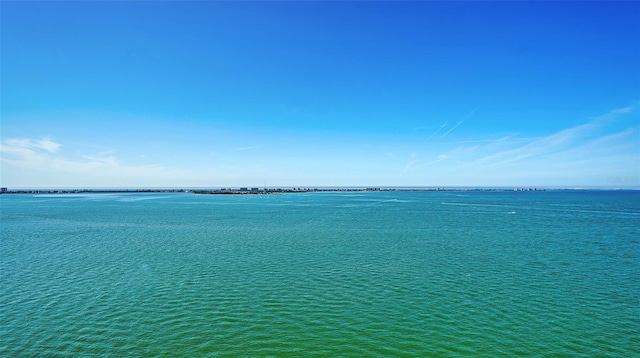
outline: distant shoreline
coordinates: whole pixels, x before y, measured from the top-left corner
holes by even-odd
[[[551,191],[635,191],[639,189],[627,188],[554,188],[520,187],[507,188],[503,187],[419,187],[412,188],[410,187],[405,188],[383,187],[322,187],[318,188],[314,187],[257,188],[256,188],[231,188],[209,189],[12,189],[2,188],[1,194],[124,194],[147,193],[184,193],[212,195],[262,195],[292,193],[329,192],[444,192],[528,192]]]

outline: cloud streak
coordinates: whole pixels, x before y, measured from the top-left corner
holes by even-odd
[[[630,112],[631,108],[623,108],[614,110],[602,116],[597,117],[587,123],[562,130],[544,137],[536,138],[523,145],[487,155],[473,162],[477,165],[503,165],[554,154],[569,150],[576,146],[581,146],[592,141],[596,141],[604,135],[600,131],[602,126],[613,120],[618,116]]]
[[[457,141],[439,142],[442,144],[468,144],[489,143],[494,143],[517,142],[528,142],[542,138],[543,137],[523,138],[513,138],[509,136],[504,137],[495,139],[485,139],[473,140]]]
[[[445,137],[454,130],[465,121],[463,120],[461,120],[455,125],[447,131],[441,136],[440,137],[441,139]]]
[[[63,155],[60,149],[63,145],[48,138],[39,139],[17,138],[8,138],[0,141],[0,162],[3,166],[2,177],[3,185],[9,185],[5,182],[8,178],[13,186],[37,186],[46,187],[58,184],[65,186],[72,185],[81,185],[95,186],[91,183],[99,183],[106,186],[112,186],[116,183],[133,183],[144,186],[146,180],[171,177],[173,174],[169,172],[161,165],[130,165],[124,164],[116,157],[112,155],[96,154],[79,154],[75,160]],[[14,182],[14,176],[22,178],[19,183]],[[65,178],[63,183],[56,183],[57,178]]]
[[[250,146],[237,148],[236,151],[244,151],[257,149],[265,147],[265,145],[256,145],[254,146]]]
[[[455,125],[442,135],[440,137],[441,139],[445,137],[449,134],[464,122],[468,119],[474,115],[477,109],[474,109]]]
[[[533,138],[523,143],[498,143],[496,148],[488,148],[492,143],[475,151],[483,154],[463,165],[459,170],[481,176],[500,175],[505,179],[510,178],[523,181],[538,182],[546,181],[560,183],[569,183],[596,182],[606,186],[606,177],[614,175],[637,175],[640,171],[640,143],[638,139],[638,125],[620,129],[613,128],[618,117],[632,112],[630,108],[615,109],[604,115],[593,118],[590,122],[561,130],[543,137]]]
[[[432,160],[418,160],[416,155],[404,167],[401,173],[408,182],[432,185],[467,185],[510,186],[515,185],[608,186],[607,178],[616,176],[627,177],[637,177],[640,172],[640,123],[634,108],[624,107],[591,119],[585,123],[550,133],[544,136],[519,138],[511,135],[495,139],[439,142],[438,145],[455,145],[437,156],[431,151]],[[419,169],[437,164],[437,170],[419,170]],[[424,150],[442,150],[431,145]]]
[[[430,139],[432,138],[445,127],[446,127],[447,123],[448,122],[444,122],[437,130],[433,132],[429,138]]]
[[[428,161],[418,160],[413,160],[408,163],[407,163],[402,172],[403,173],[407,173],[405,172],[411,171],[424,167],[438,163],[445,160],[449,158],[449,155],[441,154],[436,157],[436,159],[426,162]]]
[[[5,140],[4,143],[10,150],[10,148],[33,151],[43,150],[49,153],[56,153],[62,146],[62,145],[53,141],[49,138],[46,137],[38,140],[28,139],[20,139],[10,138]]]

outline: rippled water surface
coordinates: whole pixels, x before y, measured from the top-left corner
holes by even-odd
[[[556,192],[407,192],[321,193],[233,196],[178,194],[107,194],[55,196],[0,195],[0,356],[529,356],[638,356],[640,352],[640,196],[638,192]]]

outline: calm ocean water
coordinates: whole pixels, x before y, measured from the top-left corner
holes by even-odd
[[[640,192],[552,191],[548,192],[412,192],[321,193],[233,196],[174,194],[0,195],[0,356],[453,356],[585,356],[631,357],[640,355]]]

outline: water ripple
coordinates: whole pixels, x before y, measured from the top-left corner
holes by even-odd
[[[632,356],[640,354],[640,277],[640,244],[637,237],[638,202],[615,195],[595,202],[571,195],[569,205],[542,192],[535,203],[515,194],[508,196],[465,195],[452,204],[443,193],[369,193],[354,195],[290,195],[250,198],[175,195],[139,200],[134,196],[91,200],[67,198],[2,198],[0,316],[0,356],[455,356]],[[515,209],[518,215],[503,215]]]

